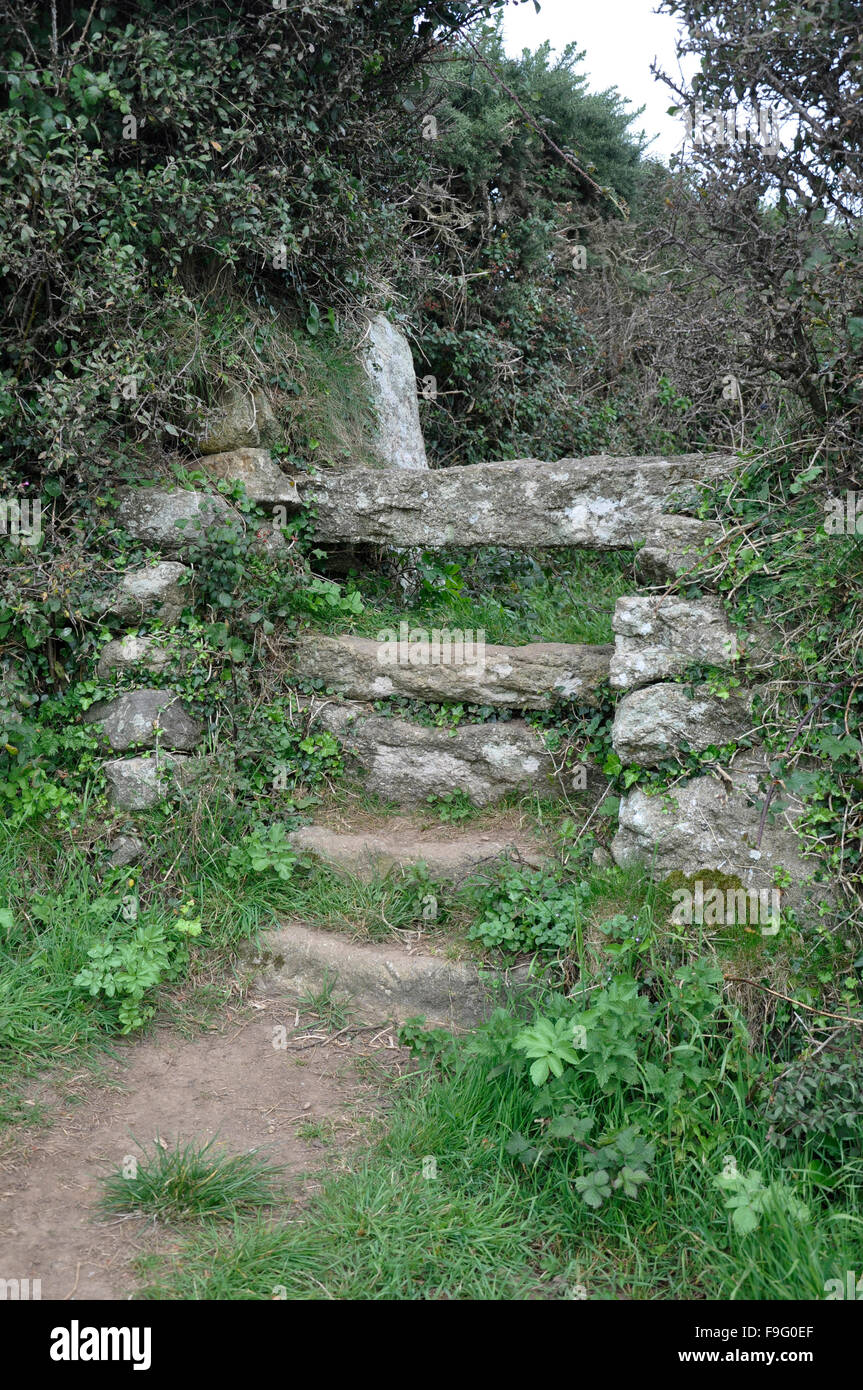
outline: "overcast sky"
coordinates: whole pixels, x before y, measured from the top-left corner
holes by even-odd
[[[652,13],[660,0],[540,0],[541,12],[537,15],[533,3],[507,6],[503,23],[507,52],[512,55],[527,47],[533,49],[548,38],[555,50],[561,50],[571,41],[587,52],[581,70],[589,76],[591,90],[602,90],[615,85],[636,109],[644,104],[646,110],[636,125],[657,138],[650,151],[666,161],[679,145],[684,131],[680,117],[672,118],[665,113],[675,98],[668,88],[654,79],[649,69],[655,57],[672,77],[680,71],[675,52],[676,19]],[[689,59],[691,73],[695,64]]]

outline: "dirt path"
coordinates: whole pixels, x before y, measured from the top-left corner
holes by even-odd
[[[164,1028],[143,1041],[118,1044],[118,1060],[108,1060],[97,1081],[90,1075],[56,1088],[45,1082],[34,1088],[33,1099],[46,1110],[51,1126],[20,1131],[0,1156],[0,1278],[40,1279],[43,1300],[128,1299],[138,1284],[131,1262],[139,1255],[176,1246],[182,1237],[144,1217],[102,1218],[95,1205],[100,1192],[99,1177],[138,1151],[135,1140],[150,1148],[157,1135],[167,1142],[216,1139],[230,1153],[259,1149],[275,1163],[284,1165],[285,1213],[314,1190],[314,1180],[302,1175],[332,1164],[361,1135],[364,1119],[382,1107],[378,1081],[388,1068],[401,1069],[406,1059],[389,1030],[369,1031],[309,1045],[308,1033],[287,1039],[287,1049],[273,1046],[275,1026],[294,1028],[298,1018],[285,1000],[270,1000],[233,1009],[221,1031],[187,1040]],[[324,1038],[330,1030],[310,1024],[309,1032]],[[360,1069],[360,1058],[374,1059]]]

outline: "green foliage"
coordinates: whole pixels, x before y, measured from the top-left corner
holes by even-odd
[[[231,847],[228,860],[232,876],[243,878],[250,873],[258,874],[273,871],[282,882],[288,881],[294,874],[299,857],[290,847],[284,824],[277,822],[268,825],[258,824],[237,844]]]
[[[444,19],[422,0],[402,0],[383,6],[226,7],[216,0],[197,0],[180,15],[143,0],[130,23],[124,8],[76,9],[59,29],[43,5],[5,1],[0,8],[0,42],[7,57],[0,134],[2,207],[0,273],[16,292],[6,297],[0,400],[5,460],[38,460],[49,473],[104,467],[105,456],[125,456],[140,438],[179,437],[183,416],[194,416],[208,401],[196,299],[211,286],[229,279],[239,294],[269,309],[290,294],[315,334],[338,307],[361,296],[383,258],[396,256],[401,225],[389,202],[389,188],[421,149],[420,133],[400,105],[402,90],[428,53],[471,13],[470,0],[453,0]],[[137,380],[137,397],[119,389],[131,375]]]
[[[469,931],[469,939],[481,941],[485,946],[513,953],[525,951],[550,953],[572,950],[583,915],[582,909],[589,892],[584,885],[563,882],[550,873],[539,870],[524,870],[509,866],[491,885],[480,885],[468,891],[467,897],[478,916]]]
[[[167,922],[157,919],[142,923],[127,931],[117,927],[110,928],[107,937],[93,944],[86,952],[90,963],[75,976],[73,986],[87,991],[91,997],[101,996],[117,1005],[117,1020],[121,1032],[126,1034],[142,1027],[155,1011],[154,1005],[145,1002],[164,979],[176,979],[188,963],[187,939],[200,935],[201,921],[191,916],[193,905],[186,902],[173,920]],[[91,903],[90,914],[104,920],[106,928],[119,909],[116,898],[108,897]]]
[[[441,823],[459,824],[475,816],[476,810],[467,794],[459,790],[427,798],[428,804]]]
[[[170,1147],[157,1137],[152,1154],[141,1148],[142,1158],[130,1154],[119,1169],[103,1179],[99,1204],[104,1213],[132,1213],[146,1215],[163,1222],[178,1222],[195,1218],[229,1219],[270,1206],[278,1199],[277,1179],[281,1170],[252,1154],[224,1155],[213,1152],[216,1140],[200,1146],[192,1143]]]
[[[819,1157],[834,1163],[861,1151],[859,1118],[863,1104],[863,1059],[858,1039],[846,1035],[826,1046],[798,1057],[782,1071],[771,1087],[766,1113],[771,1141],[782,1150],[805,1143]]]
[[[441,134],[434,151],[447,176],[420,196],[435,278],[425,297],[420,344],[426,371],[435,378],[438,394],[423,416],[427,442],[439,462],[468,463],[498,457],[556,457],[601,450],[615,411],[588,405],[573,387],[576,372],[595,349],[582,317],[584,277],[597,273],[596,249],[585,229],[637,198],[642,176],[640,140],[628,129],[635,117],[617,92],[587,93],[587,78],[577,71],[582,56],[572,44],[553,60],[548,43],[515,59],[507,56],[496,27],[487,24],[461,51],[462,58],[439,74],[435,114]],[[575,268],[576,248],[586,240],[589,270]],[[461,220],[458,241],[439,233],[456,215]],[[562,150],[583,169],[583,176],[558,152]]]
[[[775,1219],[778,1213],[785,1213],[796,1223],[807,1223],[810,1218],[809,1208],[796,1197],[790,1185],[778,1181],[766,1184],[760,1171],[751,1169],[744,1173],[738,1172],[732,1159],[721,1174],[713,1180],[723,1193],[725,1206],[730,1214],[733,1227],[737,1235],[748,1235],[757,1230],[762,1218]]]

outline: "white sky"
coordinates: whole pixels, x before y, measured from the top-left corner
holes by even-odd
[[[657,137],[650,151],[666,161],[680,145],[684,132],[681,115],[673,119],[666,114],[667,108],[677,102],[672,91],[653,78],[649,68],[654,57],[671,77],[680,72],[675,52],[676,19],[652,13],[659,0],[541,0],[541,13],[537,15],[533,3],[506,6],[503,28],[507,53],[515,56],[525,48],[535,49],[547,38],[557,52],[573,41],[586,52],[580,70],[589,77],[590,90],[600,91],[615,85],[635,110],[644,104],[646,109],[634,128],[643,128],[649,136]],[[689,59],[688,75],[696,69],[696,60]]]

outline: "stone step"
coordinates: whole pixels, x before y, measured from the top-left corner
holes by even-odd
[[[517,829],[484,831],[467,825],[447,839],[440,826],[422,826],[410,818],[394,816],[382,828],[359,831],[343,831],[319,824],[304,826],[288,836],[293,846],[336,868],[363,879],[382,876],[394,869],[408,869],[420,863],[425,864],[431,878],[453,882],[504,859],[538,868],[551,857],[535,837]]]
[[[560,795],[563,789],[541,737],[522,720],[458,726],[455,730],[427,727],[407,720],[376,715],[363,705],[325,704],[316,711],[313,721],[338,737],[346,748],[348,766],[362,773],[365,788],[385,801],[407,805],[423,804],[430,796],[462,790],[475,805],[485,805],[513,792],[551,796]]]
[[[382,946],[353,943],[333,933],[312,930],[300,924],[290,923],[261,937],[258,944],[244,943],[239,947],[241,959],[254,974],[256,989],[265,995],[300,997],[334,987],[335,997],[346,1002],[354,1018],[366,1018],[383,1023],[421,1016],[433,1023],[466,1028],[476,1027],[500,1003],[502,990],[523,988],[528,979],[530,966],[517,966],[505,972],[467,962],[448,960],[442,952],[438,955],[392,943]]]
[[[601,456],[548,463],[532,459],[456,467],[433,471],[357,470],[298,480],[300,498],[317,509],[316,536],[324,542],[361,542],[424,547],[503,545],[517,548],[579,546],[596,549],[622,549],[646,542],[659,547],[664,513],[674,503],[691,510],[697,497],[697,483],[732,476],[738,461],[729,454],[609,459]],[[668,516],[669,536],[679,535],[682,517]]]
[[[458,702],[523,709],[548,709],[556,699],[573,700],[589,705],[598,705],[597,688],[607,679],[612,647],[537,643],[516,647],[485,645],[475,632],[421,631],[402,623],[398,632],[385,633],[379,641],[347,635],[336,637],[310,633],[297,641],[293,675],[305,680],[318,680],[352,700],[373,701],[395,695],[431,702]]]

